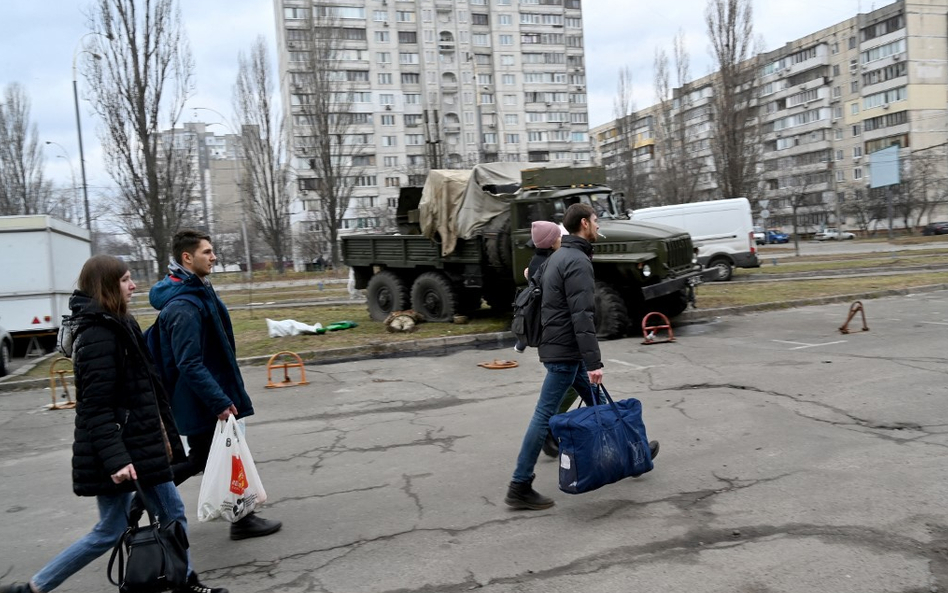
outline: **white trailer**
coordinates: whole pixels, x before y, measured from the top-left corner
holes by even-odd
[[[68,300],[75,288],[80,270],[91,254],[90,231],[47,215],[28,215],[24,216],[0,216],[0,325],[15,337],[35,337],[53,334],[58,330],[63,315],[69,314]]]

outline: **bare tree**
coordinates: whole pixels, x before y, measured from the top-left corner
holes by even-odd
[[[22,215],[48,213],[52,200],[51,183],[44,178],[44,156],[39,145],[37,125],[30,121],[30,100],[20,84],[12,83],[5,88],[0,106],[0,215]]]
[[[336,13],[337,7],[314,5],[311,9],[310,25],[306,31],[304,70],[291,72],[291,85],[298,104],[297,121],[302,129],[295,133],[294,142],[297,154],[307,158],[313,177],[299,177],[300,189],[316,191],[317,199],[307,201],[316,203],[322,225],[330,246],[332,264],[337,267],[339,260],[338,236],[356,181],[363,169],[357,159],[371,134],[371,125],[362,133],[359,124],[369,124],[370,114],[353,113],[353,86],[342,63],[346,30],[340,26]]]
[[[633,94],[633,80],[631,70],[628,66],[623,66],[619,71],[616,96],[614,98],[613,110],[616,124],[616,136],[613,144],[614,149],[607,159],[615,165],[607,168],[608,182],[613,189],[624,193],[627,206],[634,209],[642,206],[643,196],[639,196],[642,185],[637,177],[636,156],[636,111]]]
[[[249,57],[239,55],[239,69],[234,91],[234,104],[236,116],[242,127],[240,142],[244,155],[244,174],[246,181],[243,194],[250,203],[250,211],[255,225],[274,254],[278,271],[283,274],[289,238],[290,172],[286,158],[287,150],[285,121],[274,95],[274,83],[265,40],[260,36],[254,44]]]
[[[193,142],[182,143],[175,128],[192,88],[193,63],[176,0],[95,0],[89,19],[89,30],[96,34],[88,48],[97,58],[84,61],[84,71],[92,97],[92,105],[102,121],[100,132],[107,170],[117,185],[129,212],[142,231],[141,236],[154,252],[160,268],[169,260],[172,237],[186,220],[194,182],[192,167]],[[160,130],[172,130],[163,137]]]
[[[756,116],[756,96],[758,69],[753,53],[753,29],[751,0],[708,0],[705,17],[714,60],[718,71],[715,80],[713,99],[714,117],[711,144],[718,190],[723,197],[747,197],[755,202],[759,189],[758,163],[760,159],[760,130]]]
[[[679,31],[673,42],[675,87],[672,83],[672,76],[668,55],[663,49],[656,49],[654,61],[654,83],[658,106],[656,121],[656,143],[653,168],[653,180],[654,192],[660,205],[688,203],[696,199],[696,189],[704,169],[704,158],[692,151],[687,138],[685,119],[686,106],[681,101],[690,92],[690,57],[687,51],[683,31]],[[679,106],[674,105],[675,92],[679,94]],[[710,118],[710,114],[706,113],[701,117]]]
[[[927,148],[917,150],[902,159],[901,184],[893,196],[893,207],[895,214],[901,218],[905,229],[911,233],[913,229],[921,225],[921,221],[940,203],[945,200],[946,182],[944,177],[945,143]]]

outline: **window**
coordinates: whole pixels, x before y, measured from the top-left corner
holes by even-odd
[[[416,127],[423,122],[422,115],[420,114],[405,114],[404,117],[404,123],[406,127]]]
[[[856,38],[855,36],[851,36],[848,40],[848,49],[852,49],[856,48]]]
[[[863,103],[864,109],[869,109],[881,106],[888,107],[888,104],[902,101],[907,99],[907,88],[904,86],[877,93],[863,97]]]
[[[382,142],[382,146],[389,147],[393,147],[397,146],[397,136],[384,136],[384,134],[381,138]]]
[[[490,93],[482,93],[480,96],[481,104],[494,104],[495,101],[494,94]]]
[[[503,97],[503,104],[509,106],[513,106],[517,105],[517,96],[512,94],[504,94]]]
[[[472,44],[475,46],[489,46],[489,35],[482,33],[476,33],[472,35]]]
[[[317,15],[323,17],[333,17],[341,19],[365,19],[365,9],[360,7],[332,6],[327,6],[315,5],[314,9]]]
[[[489,144],[497,144],[497,133],[486,133],[483,135],[484,143]]]
[[[415,146],[424,144],[424,134],[407,134],[405,137],[405,142],[407,146]]]
[[[399,52],[399,63],[409,65],[415,64],[419,64],[419,54],[415,52]]]
[[[512,25],[512,20],[511,15],[507,14],[501,14],[498,18],[498,23],[505,26]]]
[[[836,149],[836,159],[834,160],[840,161],[844,159],[844,152],[842,149],[838,149],[837,151]]]
[[[346,80],[349,82],[369,82],[369,73],[366,69],[365,71],[346,71]]]
[[[397,208],[398,202],[398,198],[387,198],[387,207],[391,209]]]
[[[284,16],[287,20],[291,20],[304,19],[308,18],[308,11],[304,8],[284,8]]]
[[[854,159],[861,158],[862,154],[862,147],[860,146],[855,146],[857,147],[853,147],[853,157]]]
[[[519,121],[519,116],[516,114],[504,114],[504,125],[518,125]]]
[[[417,32],[413,31],[398,31],[398,42],[401,43],[413,44],[417,44]]]
[[[513,46],[513,36],[508,34],[499,35],[499,42],[501,46]]]
[[[408,93],[404,94],[404,104],[421,104],[421,93]]]
[[[376,52],[376,61],[381,64],[386,63],[391,63],[391,52]]]
[[[397,167],[399,158],[398,156],[385,156],[383,159],[384,166],[389,167]]]
[[[395,101],[394,94],[383,93],[379,95],[379,100],[381,105],[394,105]]]
[[[859,90],[859,82],[858,80],[854,80],[850,82],[851,89],[850,93],[857,93]]]
[[[843,139],[843,130],[840,128],[838,128],[834,130],[834,139],[839,140]]]
[[[840,74],[840,67],[838,64],[833,66],[833,76],[839,76]]]
[[[400,187],[400,178],[396,176],[397,177],[386,177],[384,181],[385,187]]]
[[[489,21],[488,14],[472,13],[471,16],[471,25],[489,25]]]
[[[851,109],[851,115],[857,115],[859,112],[859,106],[858,101],[857,103],[853,103],[850,105]]]
[[[374,37],[375,41],[379,43],[390,43],[390,35],[389,31],[374,31]]]
[[[415,11],[396,11],[396,22],[408,22],[410,23],[415,22]]]
[[[862,168],[858,167],[853,169],[853,179],[856,180],[861,179],[863,176]]]
[[[589,142],[589,135],[585,132],[572,132],[571,137],[571,142]]]
[[[395,126],[395,116],[390,114],[386,114],[381,116],[381,126]]]
[[[391,73],[378,73],[378,81],[380,85],[389,85],[393,84],[393,78]]]
[[[845,178],[845,172],[841,170],[837,170],[835,174],[836,180],[838,182],[843,182]]]
[[[375,10],[373,13],[373,20],[376,22],[387,22],[389,15],[388,11],[382,10]]]
[[[547,133],[542,131],[532,131],[528,133],[528,139],[527,137],[528,142],[543,142],[547,141]]]
[[[515,65],[515,60],[513,55],[501,55],[500,62],[502,66],[511,66]]]
[[[493,79],[491,74],[487,73],[477,74],[477,80],[478,84],[485,85],[489,85],[493,84]]]
[[[519,134],[513,133],[507,133],[504,137],[504,142],[507,144],[519,144]]]
[[[506,86],[516,85],[516,75],[512,74],[502,74],[502,84]]]
[[[852,126],[852,136],[855,137],[859,136],[861,133],[861,126],[857,124],[857,125]]]
[[[420,84],[420,73],[401,73],[401,80],[402,84]]]

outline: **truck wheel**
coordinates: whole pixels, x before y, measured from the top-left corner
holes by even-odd
[[[443,274],[436,272],[425,272],[416,279],[411,290],[411,297],[412,309],[427,321],[438,322],[445,322],[452,321],[457,305],[457,297],[450,282]]]
[[[719,257],[714,259],[709,262],[709,268],[718,268],[719,274],[715,281],[727,281],[731,279],[733,274],[733,265],[728,259]]]
[[[0,377],[6,376],[12,359],[11,346],[5,341],[0,342]]]
[[[376,321],[384,321],[392,311],[406,310],[409,306],[409,300],[408,287],[402,279],[391,271],[384,270],[370,277],[367,288],[367,297],[369,316]]]
[[[510,216],[509,212],[504,212],[490,220],[484,229],[485,249],[490,265],[496,268],[508,269],[512,268],[512,254],[511,237]]]
[[[613,339],[621,338],[629,328],[630,322],[627,308],[623,299],[617,290],[604,282],[596,281],[595,286],[595,302],[596,306],[595,323],[598,338]]]

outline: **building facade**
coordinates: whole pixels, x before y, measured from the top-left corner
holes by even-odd
[[[352,198],[339,230],[343,233],[383,227],[393,215],[400,186],[423,184],[428,170],[439,168],[466,168],[480,162],[523,161],[587,164],[591,160],[580,0],[309,0],[275,0],[280,76],[284,108],[289,115],[298,191],[304,213],[295,222],[296,233],[317,233],[325,227],[313,203],[320,198],[308,179],[313,177],[304,139],[313,132],[300,112],[299,80],[307,74],[307,28],[313,27],[313,12],[329,17],[340,34],[338,80],[345,83],[354,116],[353,142],[358,142],[358,175],[352,175]]]
[[[752,198],[757,224],[792,230],[794,222],[802,234],[838,224],[867,232],[886,227],[890,204],[895,227],[915,227],[945,213],[948,165],[948,0],[900,0],[882,8],[856,16],[756,57],[755,95],[757,119],[747,124],[757,133],[759,190]],[[619,167],[631,149],[644,177],[639,186],[644,201],[661,200],[662,166],[664,132],[660,123],[670,121],[696,164],[692,201],[722,198],[715,185],[710,147],[716,74],[711,75],[674,90],[674,99],[665,105],[654,105],[634,115],[634,134],[621,134],[624,128],[614,121],[592,130],[597,159],[611,169]],[[873,187],[870,154],[897,145],[901,169],[901,185],[887,190]]]

